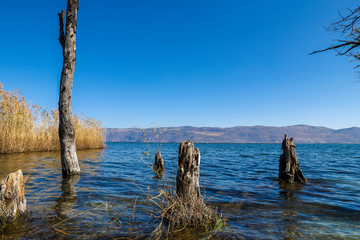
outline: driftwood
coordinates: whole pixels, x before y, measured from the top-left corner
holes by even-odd
[[[14,220],[26,211],[25,185],[25,180],[24,182],[23,174],[21,170],[17,170],[16,172],[10,173],[5,179],[1,180],[0,191],[0,220],[9,222]]]
[[[66,27],[64,32],[64,24],[65,10],[58,14],[59,15],[60,31],[60,35],[59,40],[63,50],[63,66],[61,75],[59,105],[59,135],[61,146],[61,160],[63,177],[67,177],[71,175],[80,173],[80,169],[77,156],[75,142],[75,135],[71,109],[71,104],[73,81],[76,58],[76,30],[77,22],[78,0],[68,0],[67,4],[66,23]]]
[[[186,200],[201,199],[199,179],[200,171],[200,152],[198,148],[194,149],[194,143],[191,141],[182,141],[179,146],[178,163],[178,167],[176,183],[176,193],[179,198]]]
[[[163,159],[159,150],[156,153],[155,158],[155,162],[153,167],[153,171],[158,175],[162,175],[164,172],[165,171]]]
[[[282,147],[283,153],[280,157],[279,164],[279,180],[289,183],[293,183],[294,182],[299,183],[303,183],[307,182],[300,168],[298,160],[296,155],[295,150],[296,147],[294,143],[294,139],[292,137],[289,141],[287,136],[285,133],[285,137],[282,143]]]

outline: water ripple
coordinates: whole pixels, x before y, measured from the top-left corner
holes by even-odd
[[[280,185],[276,179],[278,174],[278,163],[281,152],[281,144],[196,144],[201,153],[200,179],[202,190],[208,204],[218,208],[229,220],[230,228],[234,233],[234,238],[259,239],[327,239],[336,238],[355,239],[360,238],[360,177],[358,170],[360,159],[359,145],[324,144],[297,144],[297,153],[302,170],[309,183],[302,185]],[[80,177],[72,182],[61,180],[60,152],[42,153],[12,154],[0,155],[0,177],[19,168],[32,178],[26,188],[29,209],[36,210],[43,209],[47,214],[45,218],[33,218],[23,226],[14,227],[18,233],[17,237],[25,237],[20,232],[34,231],[37,238],[65,237],[51,226],[67,216],[79,215],[70,221],[61,223],[64,232],[86,238],[102,238],[128,236],[130,233],[119,231],[119,225],[109,225],[104,219],[109,209],[115,209],[125,216],[132,216],[136,210],[136,221],[142,230],[151,229],[148,223],[151,207],[145,199],[148,193],[155,194],[160,183],[151,170],[143,161],[152,162],[157,145],[151,145],[152,154],[148,160],[142,153],[147,150],[146,144],[109,143],[104,150],[78,151],[82,173]],[[170,182],[174,183],[177,161],[178,144],[162,144],[161,149]],[[122,224],[126,225],[130,218],[122,217]],[[88,213],[84,218],[83,212]]]

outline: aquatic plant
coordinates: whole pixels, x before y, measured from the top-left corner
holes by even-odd
[[[58,110],[54,110],[50,111],[26,101],[19,90],[9,91],[4,90],[3,84],[0,83],[0,153],[14,153],[36,151],[45,151],[60,150],[60,144],[58,134],[58,127],[59,115]],[[74,115],[74,119],[76,143],[77,149],[103,148],[105,146],[104,139],[104,132],[101,126],[101,122],[88,117]]]

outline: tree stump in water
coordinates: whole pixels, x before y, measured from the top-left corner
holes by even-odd
[[[162,175],[164,172],[165,171],[163,159],[159,150],[156,153],[155,158],[155,162],[153,167],[153,171],[158,175]]]
[[[178,163],[178,167],[176,183],[176,193],[178,197],[186,201],[196,199],[201,199],[199,180],[200,171],[199,166],[200,168],[200,152],[198,148],[194,149],[194,142],[190,141],[185,141],[181,142],[179,146]]]
[[[1,180],[0,191],[0,219],[7,222],[12,221],[21,214],[25,213],[26,209],[25,188],[25,182],[23,178],[23,174],[21,170],[11,173],[5,178]]]
[[[165,222],[168,224],[168,230],[176,232],[177,231],[182,231],[185,227],[200,229],[212,229],[220,220],[214,210],[206,206],[201,195],[200,190],[199,178],[200,174],[200,152],[198,148],[195,149],[193,141],[184,141],[179,144],[178,167],[176,182],[176,196],[173,195],[171,190],[164,193],[164,201],[166,204],[163,209],[164,210],[163,214]]]
[[[280,157],[279,164],[279,180],[281,180],[290,183],[296,182],[297,183],[303,183],[307,182],[300,168],[298,160],[296,155],[295,150],[296,147],[294,143],[294,139],[292,137],[289,141],[287,136],[285,133],[285,137],[282,143],[282,147],[283,153]]]

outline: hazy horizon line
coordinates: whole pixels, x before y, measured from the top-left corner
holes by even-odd
[[[360,127],[356,126],[337,128],[333,128],[331,127],[316,125],[300,124],[297,124],[293,125],[282,126],[262,125],[238,125],[230,127],[210,126],[193,126],[189,125],[175,126],[162,126],[156,125],[158,126],[142,127],[137,126],[131,127],[104,127],[102,128],[113,129],[140,129],[145,128],[143,129],[159,128],[163,129],[166,128],[181,128],[185,127],[200,128],[219,128],[223,129],[239,127],[268,127],[277,128],[296,127],[302,126],[306,127],[310,127],[325,128],[333,130],[341,130],[355,128],[360,128]]]

